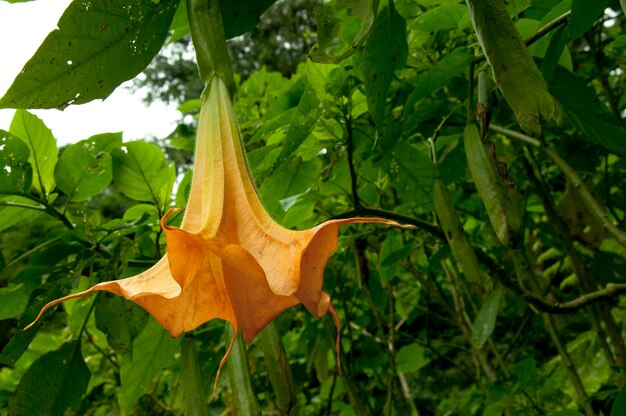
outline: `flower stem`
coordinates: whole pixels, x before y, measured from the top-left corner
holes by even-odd
[[[202,376],[198,358],[198,354],[196,344],[192,337],[184,337],[182,342],[181,365],[181,379],[183,394],[183,402],[186,416],[208,416],[208,410],[206,396],[203,386]]]
[[[227,371],[231,386],[234,401],[236,409],[236,414],[253,416],[261,414],[255,395],[252,389],[246,348],[240,331],[236,337],[234,345],[227,364]],[[227,323],[226,328],[227,338],[231,338],[233,334],[233,329],[231,325]]]
[[[226,85],[231,96],[235,93],[236,85],[227,48],[223,24],[218,0],[187,0],[187,11],[191,32],[192,39],[196,52],[199,71],[203,82],[206,86],[214,76],[218,76]]]

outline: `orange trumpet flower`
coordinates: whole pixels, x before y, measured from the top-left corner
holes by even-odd
[[[166,222],[171,210],[161,220],[167,243],[167,254],[149,270],[132,277],[98,284],[87,290],[58,299],[45,305],[37,319],[49,308],[62,302],[97,291],[109,291],[139,304],[175,337],[215,318],[226,320],[233,326],[235,334],[240,330],[246,343],[250,343],[257,334],[282,311],[301,302],[315,317],[322,317],[330,310],[336,318],[329,295],[322,290],[324,268],[329,257],[337,246],[339,225],[361,222],[371,222],[399,225],[392,221],[382,219],[358,218],[331,220],[307,230],[295,231],[282,227],[271,218],[262,205],[251,177],[232,103],[225,84],[215,75],[205,91],[198,125],[194,172],[188,203],[180,228],[168,226]],[[219,368],[232,348],[232,342]]]

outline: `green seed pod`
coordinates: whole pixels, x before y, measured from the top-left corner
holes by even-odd
[[[477,126],[472,123],[466,126],[464,133],[464,143],[469,169],[477,188],[479,194],[484,204],[490,221],[499,240],[507,246],[515,246],[519,240],[519,234],[522,222],[522,216],[519,202],[520,198],[516,190],[504,184],[494,164],[494,160],[489,156],[486,148],[481,139]]]
[[[462,271],[468,280],[474,284],[476,290],[482,295],[489,293],[490,286],[486,277],[480,269],[476,255],[473,248],[467,238],[448,192],[436,171],[436,175],[433,185],[433,199],[436,213],[447,240],[450,246],[453,256],[462,269]]]
[[[558,123],[563,115],[560,105],[548,92],[545,82],[508,13],[506,6],[502,0],[466,0],[475,30],[484,53],[493,71],[494,78],[508,103],[513,110],[522,129],[531,136],[537,137],[541,136],[541,120],[554,121]]]

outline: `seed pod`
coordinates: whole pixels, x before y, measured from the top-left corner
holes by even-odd
[[[522,216],[519,202],[520,198],[516,190],[509,186],[505,185],[494,163],[493,158],[489,156],[486,148],[481,139],[477,126],[472,123],[466,126],[464,133],[464,143],[469,169],[477,188],[479,194],[484,204],[490,221],[499,240],[507,246],[515,246],[519,240],[519,232],[521,228]]]
[[[508,13],[506,6],[502,0],[466,0],[475,30],[484,53],[493,71],[494,78],[508,103],[513,110],[522,129],[531,136],[537,137],[541,136],[541,120],[560,122],[562,113],[560,105],[548,92],[545,82]]]
[[[492,86],[487,74],[485,71],[480,71],[477,76],[477,83],[478,99],[476,111],[477,120],[478,120],[480,128],[480,136],[482,140],[485,140],[490,121],[491,115],[490,94],[491,96]]]
[[[453,256],[462,268],[462,271],[468,280],[474,284],[475,288],[481,295],[489,293],[490,286],[486,277],[480,269],[476,255],[473,248],[469,242],[456,212],[449,194],[439,175],[435,167],[435,179],[433,183],[433,199],[436,213],[447,240],[450,246]]]

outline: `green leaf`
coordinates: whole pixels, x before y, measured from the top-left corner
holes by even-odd
[[[560,58],[566,48],[566,44],[570,39],[569,28],[566,26],[562,26],[555,31],[551,39],[543,59],[541,67],[542,74],[546,82],[550,82]]]
[[[74,201],[82,201],[103,191],[110,183],[112,179],[112,163],[110,151],[122,144],[122,133],[103,133],[71,145],[63,151],[55,169],[55,176],[58,187]]]
[[[511,367],[510,372],[513,375],[518,378],[518,383],[519,387],[525,390],[528,389],[535,389],[538,387],[539,379],[537,372],[536,363],[535,358],[529,357],[517,363]]]
[[[462,46],[443,56],[441,60],[437,62],[430,68],[426,74],[421,74],[413,80],[415,83],[413,89],[406,102],[405,111],[409,112],[413,112],[415,104],[423,98],[448,85],[454,77],[462,75],[466,68],[473,58],[471,51],[468,47]]]
[[[220,10],[222,17],[226,39],[230,39],[244,34],[253,30],[257,24],[260,17],[276,0],[220,0]]]
[[[28,146],[20,139],[3,130],[0,130],[0,192],[8,192],[29,193],[32,183],[33,169],[28,161],[30,153]]]
[[[52,133],[38,117],[24,110],[17,110],[10,126],[10,133],[18,137],[27,145],[30,152],[28,160],[33,169],[33,186],[40,195],[45,195],[53,190],[55,184],[54,171],[57,160],[57,151],[56,140]]]
[[[83,396],[86,392],[91,375],[82,356],[79,342],[67,342],[60,349],[45,354],[34,361],[22,378],[9,404],[9,414],[14,416],[41,415],[62,416],[69,413],[74,415],[78,412]]]
[[[185,172],[182,179],[179,183],[175,198],[175,205],[178,207],[182,207],[186,206],[188,199],[190,191],[193,174],[193,170],[190,169]]]
[[[36,287],[40,285],[42,276],[50,272],[51,268],[48,266],[36,266],[32,267],[27,267],[22,270],[14,277],[10,281],[8,286],[0,289],[0,320],[12,318],[22,314],[27,306],[31,294]]]
[[[175,362],[174,354],[179,350],[180,340],[172,339],[167,331],[160,326],[155,320],[150,319],[141,333],[134,341],[132,345],[132,360],[124,360],[120,369],[121,386],[118,398],[119,406],[126,412],[130,411],[135,402],[146,392],[155,376],[162,370]]]
[[[626,387],[623,387],[616,397],[611,410],[610,416],[620,416],[622,413],[623,409],[626,409]]]
[[[121,83],[135,76],[145,68],[162,46],[178,4],[178,0],[162,0],[157,3],[147,0],[134,1],[125,3],[105,0],[73,1],[60,18],[57,29],[50,33],[34,55],[26,64],[6,94],[0,101],[0,108],[64,108],[71,104],[81,104],[100,98],[106,98]]]
[[[549,416],[584,416],[583,414],[577,411],[570,409],[566,409],[564,410],[559,411],[552,413],[550,413]]]
[[[419,206],[423,209],[430,209],[427,205],[431,203],[432,186],[434,177],[433,165],[427,154],[416,147],[404,141],[399,141],[387,155],[383,158],[383,166],[390,178],[396,192],[403,196],[413,204]]]
[[[43,306],[52,300],[57,299],[66,294],[69,289],[67,277],[55,281],[51,281],[53,276],[49,276],[48,283],[34,290],[30,297],[28,306],[18,322],[18,328],[23,328],[35,320]],[[5,345],[0,356],[0,364],[13,365],[22,355],[26,350],[42,325],[43,320],[39,320],[38,322],[26,331],[18,331],[15,336],[9,343]]]
[[[17,196],[8,196],[0,199],[0,232],[3,231],[16,224],[25,222],[31,220],[42,213],[35,209],[10,206],[2,206],[4,203],[9,204],[22,204],[28,206],[38,207],[40,206],[29,199]]]
[[[468,13],[466,5],[455,3],[450,4],[442,4],[423,13],[416,19],[414,21],[410,28],[412,30],[431,33],[438,31],[445,30],[456,29],[463,16]]]
[[[314,88],[308,83],[299,102],[295,110],[292,114],[286,136],[283,141],[282,147],[277,159],[274,164],[273,170],[283,163],[289,157],[294,153],[314,128],[317,121],[321,114],[321,107]]]
[[[170,25],[170,30],[171,34],[167,42],[168,45],[179,40],[185,36],[190,33],[190,26],[188,21],[187,12],[187,1],[180,1],[177,8]]]
[[[475,348],[481,348],[494,331],[497,316],[499,304],[502,293],[500,289],[495,289],[484,301],[472,326],[472,346]]]
[[[420,344],[413,343],[400,348],[396,356],[396,365],[398,373],[405,373],[405,374],[418,372],[422,368],[428,364],[431,360],[424,357],[425,350]]]
[[[264,181],[260,189],[260,194],[266,208],[270,214],[276,219],[281,219],[293,204],[297,202],[297,198],[308,191],[319,179],[321,168],[321,162],[317,159],[313,159],[309,161],[304,161],[298,156],[291,158]],[[285,200],[290,197],[296,197],[295,201]],[[284,202],[287,204],[280,204]]]
[[[169,185],[172,174],[162,149],[153,144],[139,141],[125,143],[120,149],[116,149],[112,152],[113,158],[113,178],[115,187],[132,199],[151,202],[161,208],[169,197]]]
[[[387,97],[394,71],[404,66],[408,55],[408,45],[406,35],[406,22],[393,7],[388,6],[383,9],[376,19],[373,25],[362,55],[362,67],[367,96],[367,104],[370,113],[373,117],[377,127],[381,128],[383,124]]]
[[[617,125],[607,121],[611,117],[606,108],[599,100],[593,88],[587,86],[585,82],[560,66],[557,66],[548,86],[551,94],[560,101],[566,113],[575,125],[584,134],[572,136],[599,145],[616,154],[626,157],[626,130]]]
[[[582,0],[573,0],[571,7],[571,19],[568,26],[571,34],[571,39],[576,39],[583,35],[604,13],[604,11],[608,6],[611,0],[598,0],[594,1]]]
[[[141,331],[146,323],[147,315],[139,306],[120,297],[109,293],[102,293],[97,300],[95,308],[95,314],[96,324],[99,330],[106,334],[108,344],[112,348],[125,359],[131,359],[132,355],[132,343]]]
[[[320,3],[316,5],[314,11],[317,27],[317,43],[313,48],[310,54],[311,59],[315,62],[326,63],[334,63],[339,62],[353,54],[358,46],[365,40],[374,22],[377,1],[369,0],[338,0],[332,5]]]

